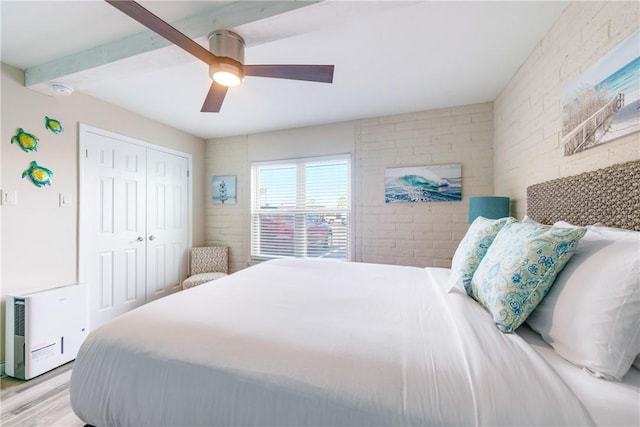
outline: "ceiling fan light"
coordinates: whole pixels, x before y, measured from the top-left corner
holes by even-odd
[[[212,79],[219,84],[224,86],[231,87],[240,85],[244,79],[244,75],[242,67],[242,64],[224,58],[224,62],[220,62],[216,64],[210,65],[209,74]]]
[[[232,72],[226,71],[218,71],[213,74],[213,79],[219,84],[224,86],[231,87],[237,86],[241,84],[242,80],[239,76]]]

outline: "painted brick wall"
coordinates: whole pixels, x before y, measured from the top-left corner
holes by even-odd
[[[548,33],[538,44],[510,82],[494,102],[494,180],[496,193],[510,196],[514,202],[512,213],[522,217],[526,211],[526,187],[535,183],[596,169],[617,163],[640,158],[640,134],[636,133],[601,146],[589,149],[577,154],[565,157],[561,140],[561,103],[563,90],[566,85],[638,29],[640,20],[640,8],[637,2],[571,2]]]
[[[470,195],[493,194],[492,170],[493,111],[491,103],[485,103],[364,120],[358,123],[355,159],[355,181],[354,196],[357,207],[356,218],[356,253],[359,261],[404,265],[450,267],[451,259],[460,240],[468,228],[468,199]],[[386,167],[461,163],[463,179],[463,202],[409,203],[385,203],[383,194],[384,172]]]
[[[247,161],[247,136],[239,136],[206,141],[205,168],[208,188],[205,192],[205,238],[206,246],[221,245],[229,247],[229,271],[234,272],[246,267],[249,256],[249,240],[247,239],[249,223],[250,172]],[[237,204],[214,205],[212,201],[212,177],[218,175],[236,175],[237,199]]]
[[[492,194],[493,186],[492,148],[493,134],[493,109],[491,103],[471,105],[307,128],[293,131],[285,131],[272,135],[263,134],[211,140],[207,142],[206,167],[208,181],[214,175],[237,175],[238,204],[221,207],[207,200],[206,221],[206,244],[222,244],[230,246],[232,272],[246,267],[250,254],[249,227],[250,167],[249,156],[253,160],[262,160],[249,152],[258,151],[253,143],[264,153],[283,153],[293,146],[298,152],[281,158],[351,153],[353,160],[353,216],[354,260],[358,261],[405,265],[449,267],[454,251],[467,228],[468,200],[470,195]],[[461,163],[463,178],[463,202],[388,204],[384,202],[384,171],[386,167],[442,164]],[[323,137],[335,139],[332,144],[304,144],[309,141],[320,141]],[[327,153],[317,152],[326,145]]]

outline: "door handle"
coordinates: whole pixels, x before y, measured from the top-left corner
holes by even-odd
[[[150,235],[148,239],[152,241],[153,240],[155,240],[155,236],[154,235]]]
[[[144,241],[144,237],[140,236],[138,236],[136,240],[140,242]]]

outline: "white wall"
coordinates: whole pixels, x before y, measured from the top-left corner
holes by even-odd
[[[207,182],[215,175],[237,175],[238,204],[234,205],[214,205],[208,196],[206,212],[206,244],[223,244],[230,247],[232,272],[246,267],[250,254],[249,228],[250,162],[259,161],[350,153],[353,160],[353,192],[354,260],[358,261],[421,266],[448,266],[458,242],[467,228],[468,196],[492,193],[492,134],[493,116],[491,103],[438,110],[236,137],[208,140],[206,146]],[[384,202],[384,171],[386,167],[438,164],[461,163],[463,174],[463,202],[388,204]]]
[[[2,153],[0,175],[3,191],[17,192],[18,206],[2,206],[0,280],[2,291],[2,309],[0,319],[4,324],[4,295],[13,292],[68,283],[77,282],[78,168],[78,123],[84,123],[152,143],[193,154],[193,243],[201,245],[204,241],[204,140],[82,94],[75,93],[68,97],[50,97],[24,88],[23,72],[6,64],[2,64],[1,124],[0,137]],[[20,176],[32,159],[53,171],[53,185],[39,188]],[[38,151],[25,153],[15,144],[10,144],[11,138],[20,127],[40,138]],[[66,130],[56,136],[44,128],[44,115],[60,120]],[[59,207],[58,198],[59,193],[71,194],[72,207]],[[0,345],[4,350],[4,325]]]
[[[546,36],[541,40],[510,82],[494,102],[494,179],[496,192],[510,196],[515,202],[515,213],[520,217],[525,214],[526,187],[532,184],[600,168],[613,164],[640,158],[640,133],[635,133],[598,147],[592,148],[571,156],[564,156],[561,140],[561,98],[565,86],[639,28],[640,18],[640,8],[637,2],[572,2],[564,11]]]
[[[339,154],[350,153],[354,152],[355,142],[356,122],[343,122],[324,126],[318,126],[292,129],[251,135],[247,136],[248,144],[248,161],[252,162],[300,158],[316,156],[325,156]]]

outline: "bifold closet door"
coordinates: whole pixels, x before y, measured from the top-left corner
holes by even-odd
[[[154,150],[148,150],[147,155],[147,281],[146,291],[147,302],[164,296],[181,289],[181,283],[186,277],[187,268],[188,236],[188,162],[186,158]]]
[[[151,144],[141,143],[97,128],[81,128],[81,171],[80,278],[87,283],[90,290],[90,327],[94,328],[136,307],[181,289],[181,283],[186,278],[190,228],[189,155],[152,148]]]
[[[85,137],[84,164],[83,192],[84,224],[82,228],[84,245],[82,257],[84,263],[85,279],[89,286],[91,327],[94,328],[146,302],[146,161],[147,153],[145,148],[93,133],[87,133]]]

